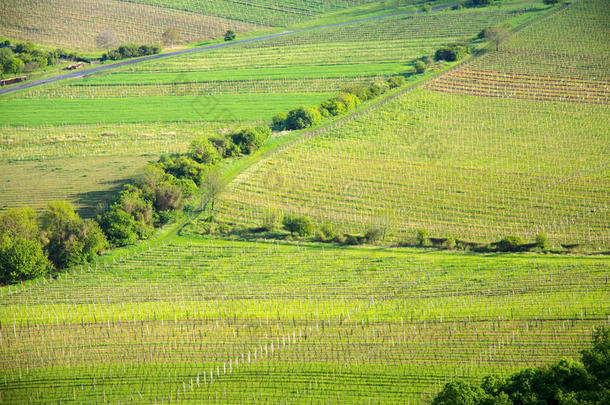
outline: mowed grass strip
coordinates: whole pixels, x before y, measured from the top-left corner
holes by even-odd
[[[142,73],[119,73],[89,78],[79,83],[84,85],[145,84],[186,83],[214,81],[220,81],[279,79],[283,78],[290,79],[352,77],[386,75],[402,73],[410,69],[410,65],[403,63],[366,63],[362,64],[345,65],[297,66],[287,67],[224,69],[195,72]]]
[[[0,109],[3,113],[0,117],[0,125],[88,124],[93,123],[162,122],[225,121],[237,121],[268,120],[279,111],[286,111],[300,105],[314,105],[330,97],[332,94],[228,94],[211,96],[167,97],[160,96],[152,97],[100,99],[54,99],[0,100]]]

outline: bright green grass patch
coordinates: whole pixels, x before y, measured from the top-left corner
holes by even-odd
[[[103,76],[97,76],[85,79],[81,84],[86,85],[140,84],[181,83],[186,83],[212,81],[239,80],[292,79],[349,77],[390,75],[404,72],[411,67],[401,63],[372,63],[368,64],[338,65],[303,66],[268,68],[258,68],[250,69],[246,68],[192,72],[166,73],[120,73]]]
[[[231,121],[270,120],[273,115],[280,111],[287,111],[299,105],[314,105],[328,98],[331,94],[261,94],[225,95],[187,97],[151,97],[104,99],[89,99],[71,100],[67,99],[39,100],[34,99],[22,100],[0,100],[0,109],[4,112],[0,118],[0,125],[40,125],[106,123],[147,122]]]

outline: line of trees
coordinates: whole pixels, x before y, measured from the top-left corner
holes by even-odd
[[[402,86],[407,82],[403,76],[394,76],[385,81],[376,82],[369,85],[356,85],[346,88],[336,96],[315,106],[301,106],[292,110],[287,113],[283,112],[276,114],[273,118],[273,127],[277,130],[295,130],[308,128],[316,125],[326,118],[343,115],[351,111],[363,102],[373,99],[385,93],[389,90]]]
[[[154,229],[175,219],[178,211],[182,209],[202,190],[205,199],[212,204],[222,188],[222,180],[216,172],[216,167],[223,157],[232,157],[251,153],[263,144],[271,133],[270,127],[243,128],[224,138],[214,138],[212,142],[204,137],[193,140],[186,154],[162,155],[159,160],[148,164],[128,183],[124,186],[110,206],[95,219],[82,219],[71,204],[64,201],[51,201],[40,217],[29,207],[13,209],[0,214],[0,284],[11,284],[55,273],[65,268],[89,262],[107,248],[131,245],[152,235]]]
[[[478,385],[457,381],[447,383],[431,403],[435,405],[516,405],[537,404],[580,405],[597,405],[610,404],[610,328],[599,328],[594,331],[592,342],[592,348],[581,351],[581,361],[563,359],[549,366],[534,368],[528,368],[514,374],[505,379],[495,376],[488,376]]]
[[[109,60],[120,60],[124,59],[144,56],[157,54],[161,52],[161,47],[155,44],[151,45],[139,45],[130,43],[119,46],[117,49],[111,50],[103,54],[101,59],[102,61]]]

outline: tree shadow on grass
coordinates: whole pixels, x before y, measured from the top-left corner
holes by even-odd
[[[128,177],[123,179],[119,179],[101,182],[100,185],[105,188],[102,189],[75,194],[74,202],[77,207],[76,211],[83,218],[94,218],[96,215],[101,213],[99,208],[108,206],[118,194],[123,187],[129,180]]]

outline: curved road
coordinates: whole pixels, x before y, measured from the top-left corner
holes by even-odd
[[[395,16],[413,13],[412,11],[405,11],[396,13],[353,20],[292,31],[286,31],[279,33],[241,40],[194,48],[167,53],[153,55],[135,59],[130,59],[115,63],[67,73],[61,75],[38,80],[0,89],[0,95],[10,93],[29,88],[74,78],[77,78],[94,73],[113,69],[118,67],[136,64],[142,62],[207,50],[237,45],[245,43],[261,41],[273,38],[315,30],[328,28],[361,22],[377,20]],[[458,5],[464,2],[457,2],[455,3],[433,7],[430,9],[435,11]],[[422,9],[416,12],[422,12]]]

